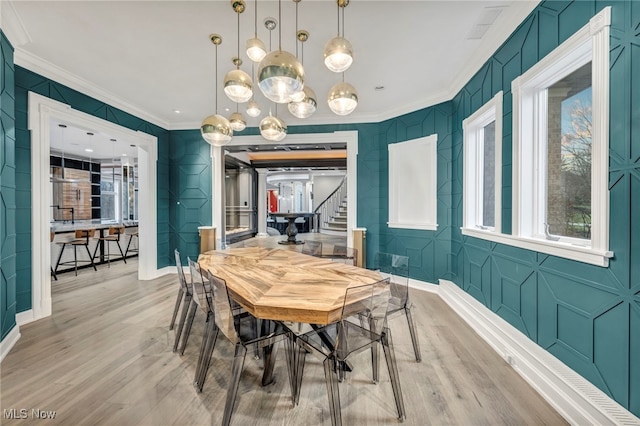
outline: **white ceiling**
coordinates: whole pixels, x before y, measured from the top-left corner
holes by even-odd
[[[229,1],[40,1],[2,0],[2,27],[14,46],[16,63],[168,129],[198,128],[203,118],[214,112],[214,47],[207,36],[214,32],[222,35],[223,42],[218,51],[219,113],[228,115],[236,108],[221,90],[223,75],[233,67],[231,60],[237,49],[237,20]],[[345,79],[357,88],[360,102],[355,112],[346,118],[332,114],[325,101],[331,86],[340,81],[341,76],[328,71],[322,63],[322,46],[337,33],[337,8],[335,0],[306,0],[299,3],[299,27],[310,31],[310,39],[304,46],[305,83],[314,89],[319,99],[319,109],[311,119],[301,120],[291,116],[284,105],[278,106],[278,114],[289,125],[310,123],[375,122],[451,99],[534,7],[538,1],[369,1],[352,0],[345,10],[345,36],[353,43],[355,60]],[[295,2],[282,0],[282,48],[295,53]],[[245,43],[254,33],[254,0],[247,0],[247,9],[240,17],[240,47],[244,70],[251,73],[251,63],[243,52]],[[258,0],[258,35],[268,45],[269,35],[263,24],[265,16],[278,17],[278,2]],[[264,111],[270,107],[265,98],[260,93],[255,97]],[[489,28],[481,39],[468,39],[471,34]],[[273,32],[273,48],[278,46],[278,29]],[[249,119],[249,126],[256,126],[261,118]],[[497,16],[493,26],[485,25]],[[375,86],[384,86],[384,90],[376,91]]]

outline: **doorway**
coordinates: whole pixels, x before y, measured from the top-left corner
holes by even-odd
[[[156,172],[157,154],[157,137],[140,132],[137,132],[73,109],[70,106],[29,91],[29,128],[31,132],[32,206],[32,260],[32,309],[19,314],[21,325],[51,315],[52,309],[50,270],[46,268],[50,263],[51,254],[49,236],[51,195],[49,190],[50,136],[51,122],[56,121],[68,123],[83,128],[89,128],[112,135],[116,138],[129,141],[137,146],[139,174],[139,256],[138,279],[147,280],[157,277],[157,176]]]

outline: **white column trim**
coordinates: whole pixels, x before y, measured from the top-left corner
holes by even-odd
[[[256,237],[264,238],[268,236],[266,228],[267,228],[267,192],[266,187],[267,169],[255,169],[258,175],[257,188],[257,201],[256,199],[257,207],[257,233]]]

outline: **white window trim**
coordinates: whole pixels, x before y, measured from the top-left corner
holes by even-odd
[[[466,236],[469,230],[485,233],[501,233],[502,149],[502,112],[503,92],[499,91],[492,99],[463,121],[464,145],[463,192],[463,224],[462,233]],[[495,122],[495,206],[494,227],[483,228],[478,225],[477,220],[481,214],[483,202],[478,195],[483,192],[479,189],[483,182],[479,177],[483,176],[484,156],[479,155],[483,151],[480,146],[484,147],[483,132],[484,127],[493,121]]]
[[[607,267],[613,254],[608,250],[609,238],[608,150],[609,108],[609,28],[611,20],[611,7],[606,7],[591,19],[589,23],[530,69],[512,82],[513,104],[513,235],[494,236],[488,239],[499,242],[600,266]],[[592,60],[592,188],[591,192],[592,210],[591,245],[585,247],[566,242],[548,240],[538,237],[540,229],[534,229],[541,212],[536,210],[533,194],[539,194],[545,178],[536,172],[541,165],[530,160],[538,157],[534,152],[535,138],[547,132],[534,124],[537,120],[530,119],[539,108],[540,97],[532,95],[537,88],[554,81]],[[554,74],[545,71],[552,66],[556,69]]]
[[[387,224],[389,228],[397,228],[436,231],[438,226],[437,221],[437,133],[425,137],[388,145],[389,159],[389,220]],[[427,158],[417,158],[424,162],[424,176],[408,185],[401,176],[400,152],[409,149],[417,148],[419,147],[426,148],[428,152]],[[403,215],[402,207],[399,201],[400,192],[413,191],[416,200],[422,200],[421,210],[428,216],[421,221],[408,221]]]

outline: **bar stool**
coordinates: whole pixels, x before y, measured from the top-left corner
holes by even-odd
[[[77,246],[84,246],[89,256],[89,260],[80,262],[89,262],[97,272],[97,269],[95,265],[91,254],[88,247],[89,243],[89,239],[94,237],[95,233],[95,229],[75,230],[75,237],[73,240],[56,243],[58,244],[62,244],[62,247],[56,263],[56,267],[53,274],[57,274],[59,265],[74,264],[75,274],[77,276],[78,263],[77,254]],[[65,248],[67,245],[71,245],[74,249],[74,261],[60,262],[62,256]]]
[[[113,227],[110,227],[106,236],[100,237],[98,239],[99,243],[97,244],[93,254],[92,259],[95,259],[99,247],[101,243],[106,244],[107,250],[106,258],[109,268],[110,266],[110,242],[116,242],[121,255],[124,262],[126,265],[126,259],[121,247],[119,243],[120,241],[120,235],[124,234],[125,230],[124,226],[117,226]]]
[[[52,277],[57,281],[58,280],[57,277],[56,273],[54,270],[52,266],[50,266],[51,272]],[[53,242],[55,237],[55,234],[53,230],[50,230],[50,242]]]
[[[138,238],[138,246],[139,244],[139,235],[138,227],[134,227],[136,228],[129,228],[125,229],[125,235],[129,235],[129,239],[126,250],[125,251],[125,259],[130,251],[133,253],[137,253],[139,252],[139,246],[138,247],[138,248],[130,248],[132,239],[134,237]],[[128,232],[126,231],[130,229],[134,230],[132,232]]]

